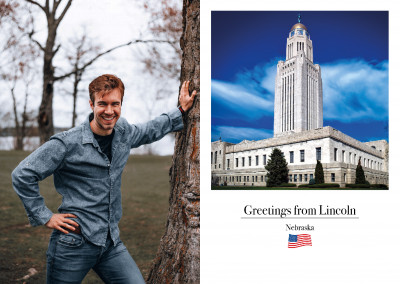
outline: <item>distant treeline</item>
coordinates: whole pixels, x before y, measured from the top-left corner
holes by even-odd
[[[16,136],[16,128],[14,127],[7,127],[5,128],[0,128],[0,137],[3,137]],[[26,135],[28,137],[34,137],[39,136],[39,132],[38,127],[30,127],[29,130]],[[67,128],[55,127],[54,130],[55,133],[58,133],[69,129],[71,128]]]

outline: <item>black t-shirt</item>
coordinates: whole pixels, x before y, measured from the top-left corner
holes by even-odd
[[[96,135],[98,134],[93,133],[95,138],[97,141],[100,147],[102,152],[107,155],[108,158],[111,163],[112,157],[111,150],[112,142],[115,131],[113,130],[111,134],[106,136]]]
[[[98,135],[94,133],[93,133],[95,138],[97,141],[100,147],[102,152],[107,156],[110,162],[111,162],[112,158],[112,154],[111,150],[112,142],[115,131],[114,128],[112,132],[110,135],[104,136]],[[91,122],[93,120],[94,116],[94,115],[92,112],[89,117],[89,121]]]

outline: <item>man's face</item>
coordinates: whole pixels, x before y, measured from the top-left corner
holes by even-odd
[[[117,89],[113,89],[112,91],[102,96],[95,92],[95,100],[94,104],[90,99],[89,102],[94,114],[94,118],[90,124],[92,131],[96,134],[104,136],[111,134],[114,127],[121,114],[121,108],[122,104],[121,99],[121,92]]]

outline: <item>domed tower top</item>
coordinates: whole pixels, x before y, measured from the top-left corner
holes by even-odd
[[[298,18],[298,22],[292,26],[290,30],[289,35],[287,39],[287,44],[286,61],[294,57],[295,57],[301,53],[305,53],[304,54],[306,58],[313,62],[313,53],[312,42],[310,38],[310,35],[306,26],[301,22],[301,17],[299,13]]]
[[[295,23],[297,24],[293,25],[290,31],[292,31],[296,29],[296,28],[300,28],[303,29],[307,31],[306,25],[305,27],[302,23]]]
[[[296,29],[297,28],[303,29],[303,30],[307,31],[307,29],[301,22],[301,16],[302,15],[298,14],[298,23],[297,23],[294,25],[292,27],[290,31],[292,31]]]

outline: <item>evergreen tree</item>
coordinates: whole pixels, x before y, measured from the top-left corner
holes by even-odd
[[[356,179],[355,184],[367,184],[367,181],[366,181],[363,169],[361,165],[361,157],[358,162],[358,164],[356,170]]]
[[[274,148],[265,167],[267,171],[267,187],[272,187],[281,185],[283,183],[287,183],[288,181],[288,174],[289,172],[286,160],[282,151],[276,148]]]
[[[315,175],[314,173],[315,179],[315,183],[318,184],[323,184],[325,182],[324,179],[324,173],[322,165],[320,161],[318,159],[317,162],[315,169]]]

